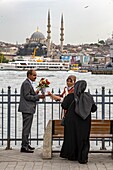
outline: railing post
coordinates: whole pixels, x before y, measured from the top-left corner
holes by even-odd
[[[105,119],[105,87],[102,87],[102,119]]]
[[[105,87],[102,87],[102,119],[105,119]],[[102,137],[102,145],[101,150],[106,150],[105,143],[105,141]]]
[[[10,117],[11,111],[11,88],[12,87],[8,86],[8,111],[7,115],[8,113],[7,118],[7,145],[6,149],[11,149],[10,146],[10,119],[11,115]]]

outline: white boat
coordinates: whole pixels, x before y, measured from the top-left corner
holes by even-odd
[[[0,63],[0,70],[15,70],[15,65],[13,65],[9,63]]]
[[[20,60],[17,60],[13,62],[5,63],[0,63],[0,70],[27,70],[31,69],[40,70],[51,70],[51,71],[53,70],[58,71],[62,70],[63,71],[69,70],[69,63],[65,62],[67,63],[60,61],[37,61],[37,59],[24,59]]]

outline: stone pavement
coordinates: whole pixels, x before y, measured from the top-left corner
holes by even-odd
[[[86,164],[79,164],[78,162],[74,161],[69,161],[65,159],[63,159],[59,157],[59,153],[53,153],[53,158],[48,160],[43,160],[42,157],[42,149],[40,148],[35,149],[35,151],[33,154],[29,153],[20,153],[19,149],[15,148],[11,150],[6,150],[2,148],[0,148],[0,170],[113,170],[113,159],[112,159],[110,154],[108,153],[103,154],[97,153],[89,154],[89,162]]]

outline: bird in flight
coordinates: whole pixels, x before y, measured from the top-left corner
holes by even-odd
[[[86,8],[88,8],[88,6],[83,7]]]

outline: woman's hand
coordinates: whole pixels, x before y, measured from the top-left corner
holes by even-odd
[[[49,91],[47,93],[51,98],[52,99],[58,101],[62,100],[61,99],[61,97],[56,95],[55,95]]]
[[[50,97],[52,94],[49,90],[47,93]]]

